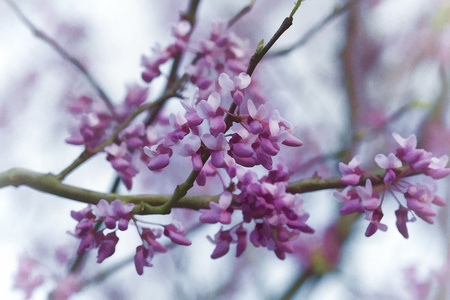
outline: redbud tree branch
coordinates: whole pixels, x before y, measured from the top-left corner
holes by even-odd
[[[27,169],[19,168],[14,168],[7,171],[0,173],[0,188],[11,186],[18,187],[23,185],[39,191],[89,204],[97,204],[100,199],[104,199],[111,202],[118,198],[124,203],[135,203],[134,214],[159,214],[164,213],[163,206],[170,202],[171,196],[153,195],[121,195],[114,193],[103,193],[85,189],[65,184],[60,182],[57,176],[50,174],[39,173]],[[298,181],[290,184],[287,191],[291,193],[304,193],[327,189],[345,188],[345,185],[340,182],[340,177],[327,179],[317,178],[310,178]],[[207,209],[211,201],[218,202],[218,196],[202,196],[183,196],[171,207],[186,208],[197,210],[203,208]],[[371,179],[374,184],[382,183],[379,180]],[[366,177],[360,181],[360,186],[365,183]]]
[[[19,8],[15,3],[9,0],[4,0],[6,3],[23,23],[35,36],[43,41],[50,46],[62,57],[67,60],[76,68],[77,68],[102,99],[113,116],[115,116],[115,112],[113,107],[112,102],[98,82],[95,79],[83,65],[80,61],[73,56],[53,39],[44,32],[36,27],[30,20]]]

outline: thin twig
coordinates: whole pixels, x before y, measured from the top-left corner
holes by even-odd
[[[254,70],[258,64],[269,50],[283,33],[292,25],[293,19],[292,17],[288,17],[286,18],[285,18],[277,31],[272,37],[269,42],[265,45],[261,51],[256,53],[252,56],[247,70],[247,74],[251,76]]]
[[[80,61],[73,56],[54,40],[41,30],[36,27],[25,15],[19,8],[15,3],[9,0],[4,0],[13,11],[16,15],[23,23],[35,36],[43,41],[50,46],[60,55],[65,59],[66,59],[75,67],[76,67],[96,91],[108,108],[113,117],[116,116],[112,102],[100,85],[93,77],[88,71],[81,63]]]

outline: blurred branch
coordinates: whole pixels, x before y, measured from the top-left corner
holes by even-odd
[[[13,11],[16,15],[22,22],[35,36],[43,41],[50,46],[60,55],[78,69],[81,73],[96,91],[101,98],[104,102],[112,115],[115,116],[114,106],[113,108],[112,102],[100,85],[87,70],[81,63],[81,62],[69,53],[60,45],[54,40],[41,30],[38,29],[25,15],[13,1],[7,0],[3,0]]]
[[[248,5],[245,7],[235,16],[228,22],[228,28],[229,28],[235,24],[239,19],[250,11],[254,4],[256,0],[251,0],[249,5]]]
[[[283,296],[280,297],[281,300],[287,300],[291,299],[300,288],[308,279],[310,280],[314,279],[316,280],[318,279],[317,274],[315,274],[312,268],[308,268],[306,271],[299,275],[297,279],[290,287]]]
[[[336,7],[328,16],[305,33],[302,38],[301,38],[296,42],[290,46],[284,49],[273,52],[266,57],[271,58],[285,55],[303,46],[316,34],[321,30],[328,24],[333,20],[348,10],[351,5],[360,0],[352,0],[348,2],[348,3],[341,7]]]

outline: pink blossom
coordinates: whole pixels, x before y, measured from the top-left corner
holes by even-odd
[[[386,231],[388,227],[380,222],[383,217],[383,215],[380,205],[378,208],[371,212],[367,212],[366,216],[366,220],[367,220],[371,221],[367,228],[365,234],[368,237],[374,234],[377,230]]]
[[[177,228],[174,224],[170,224],[165,226],[164,227],[164,235],[170,238],[171,241],[176,244],[180,245],[184,245],[186,246],[191,245],[191,241],[188,240],[184,235],[186,232],[186,230]]]
[[[353,185],[357,185],[361,179],[363,175],[363,171],[359,168],[360,163],[361,165],[362,159],[360,155],[356,155],[347,165],[341,162],[339,164],[339,169],[342,173],[343,175],[340,181],[344,184]]]
[[[228,253],[232,239],[231,235],[229,231],[222,231],[222,229],[220,229],[220,230],[214,237],[214,239],[209,238],[210,241],[216,245],[216,246],[212,254],[211,253],[211,258],[215,259],[220,257]]]
[[[373,192],[372,183],[368,178],[367,180],[364,188],[360,186],[356,187],[356,191],[362,201],[362,204],[365,210],[369,210],[369,211],[377,209],[379,196],[374,190]]]
[[[403,238],[408,238],[409,236],[406,224],[408,222],[414,222],[415,220],[415,216],[411,219],[408,218],[409,209],[401,205],[400,205],[398,209],[395,212],[396,217],[397,219],[396,224],[398,231],[405,237]]]
[[[216,223],[218,222],[224,224],[231,224],[231,218],[232,210],[230,206],[232,199],[232,193],[225,191],[227,192],[222,193],[219,199],[218,203],[212,202],[214,201],[209,202],[210,209],[201,209],[198,211],[202,214],[199,218],[201,222],[206,223]]]
[[[98,249],[97,263],[101,263],[105,259],[113,255],[115,251],[115,247],[117,244],[119,240],[119,238],[117,237],[115,232],[108,233],[105,237],[103,231],[100,231],[96,233],[96,242],[98,246],[99,250]]]
[[[100,218],[104,218],[105,226],[110,229],[114,229],[116,225],[116,222],[118,222],[118,227],[121,231],[128,229],[128,223],[132,217],[131,212],[134,208],[134,204],[132,203],[123,204],[119,199],[117,199],[110,203],[104,199],[100,199],[98,204],[93,208],[93,212]]]
[[[23,255],[20,259],[19,264],[19,268],[16,275],[15,275],[13,288],[21,290],[25,293],[25,299],[30,299],[35,289],[44,283],[44,278],[37,273],[39,265],[38,261]]]
[[[449,175],[450,173],[450,168],[445,168],[448,162],[449,158],[447,155],[445,155],[439,158],[434,157],[432,158],[427,170],[424,173],[430,176],[434,179],[440,179],[445,177]]]

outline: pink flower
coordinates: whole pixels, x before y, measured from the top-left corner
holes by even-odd
[[[110,203],[104,199],[100,199],[97,205],[93,207],[93,212],[100,218],[104,218],[105,226],[110,229],[114,229],[116,225],[116,222],[118,222],[118,228],[123,231],[128,228],[128,224],[132,216],[131,213],[134,207],[134,203],[128,203],[124,205],[119,199],[117,199]]]
[[[216,246],[211,256],[212,259],[218,258],[228,253],[232,239],[230,232],[231,231],[222,231],[222,229],[220,229],[220,231],[214,236],[214,240],[208,237],[210,241],[216,245]]]
[[[378,193],[374,192],[372,188],[372,184],[370,180],[368,179],[367,178],[366,183],[366,184],[364,188],[360,186],[356,187],[356,191],[362,201],[363,206],[365,210],[370,210],[368,211],[374,210],[376,209],[378,205],[378,201],[379,197]]]
[[[381,220],[383,216],[383,214],[380,206],[378,208],[371,212],[367,212],[366,219],[370,221],[370,223],[367,228],[365,234],[368,237],[374,234],[377,230],[386,231],[388,227],[384,224],[380,223]]]
[[[218,222],[224,224],[231,224],[231,215],[233,210],[230,207],[232,199],[232,194],[227,191],[220,195],[218,204],[213,201],[209,202],[210,209],[201,209],[198,211],[202,214],[199,218],[200,221],[204,223],[216,223]]]
[[[244,97],[243,90],[248,87],[251,81],[251,77],[247,74],[245,72],[241,72],[238,76],[234,76],[232,80],[227,73],[221,73],[218,80],[221,87],[225,90],[231,92],[233,100],[236,105],[241,105],[243,101]]]
[[[25,299],[30,299],[35,289],[44,283],[44,278],[36,273],[37,268],[38,270],[39,262],[33,259],[26,256],[21,256],[19,263],[19,268],[16,275],[15,275],[13,288],[21,290],[25,293]]]
[[[398,231],[405,237],[403,238],[408,238],[409,236],[406,224],[408,222],[413,222],[415,221],[415,217],[411,218],[413,219],[408,219],[408,215],[409,209],[401,205],[400,205],[398,209],[395,212],[396,217],[397,219],[396,224]]]
[[[449,158],[447,155],[445,155],[439,158],[434,157],[432,158],[427,170],[424,173],[430,176],[434,179],[440,179],[445,177],[449,175],[450,173],[450,168],[445,168],[448,162]]]
[[[339,200],[339,201],[344,203],[339,212],[341,215],[345,215],[357,212],[358,213],[362,213],[366,212],[361,202],[361,199],[357,192],[350,186],[347,186],[344,190],[340,191],[335,191],[333,194],[334,197]]]
[[[97,263],[101,263],[105,259],[113,255],[115,251],[115,246],[117,245],[119,238],[117,237],[115,232],[108,233],[105,237],[103,231],[100,231],[96,233],[96,242],[99,248],[98,253],[97,259]]]
[[[359,165],[361,164],[362,160],[361,156],[357,154],[347,165],[341,162],[339,164],[339,169],[342,173],[343,175],[341,179],[341,183],[348,185],[357,185],[361,179],[363,175],[363,171],[360,169]]]
[[[420,184],[412,185],[410,184],[407,189],[407,191],[404,195],[407,201],[407,207],[416,213],[417,216],[421,218],[428,223],[433,224],[434,222],[433,218],[438,214],[432,209],[431,204],[434,204],[439,206],[443,206],[447,203],[440,197],[436,195],[434,191],[429,190],[428,187],[419,183]]]
[[[181,229],[177,228],[174,224],[170,224],[165,226],[164,227],[164,235],[170,238],[173,243],[180,245],[191,245],[191,241],[188,240],[184,235],[186,231],[186,230]]]
[[[152,256],[150,256],[150,251],[142,245],[141,245],[136,248],[136,253],[134,257],[135,264],[136,270],[139,275],[143,275],[143,268],[146,267],[150,267],[153,265],[150,263]]]

